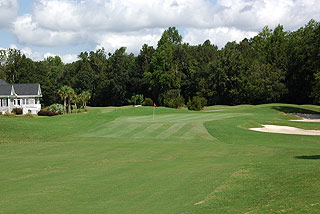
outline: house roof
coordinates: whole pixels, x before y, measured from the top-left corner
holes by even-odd
[[[13,86],[13,92],[17,95],[24,96],[28,96],[28,95],[32,96],[36,96],[40,95],[41,97],[41,92],[40,85],[39,83],[35,83],[19,84],[9,84],[4,81],[0,79],[0,95],[10,96],[11,94],[12,88]]]
[[[39,90],[40,84],[38,83],[30,83],[28,84],[13,84],[14,89],[16,94],[19,95],[39,95]]]
[[[0,85],[0,95],[10,96],[11,94],[12,89],[12,85],[8,84],[6,85]]]
[[[3,85],[10,85],[4,81],[5,80],[0,79],[0,86]]]

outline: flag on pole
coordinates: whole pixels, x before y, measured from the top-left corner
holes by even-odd
[[[154,107],[156,107],[156,103],[154,103]]]
[[[153,115],[153,119],[154,121],[154,117],[155,111],[156,103],[154,103]]]

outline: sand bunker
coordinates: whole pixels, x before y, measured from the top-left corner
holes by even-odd
[[[250,130],[258,131],[263,132],[276,133],[289,134],[306,135],[320,135],[320,130],[306,130],[293,127],[285,126],[267,125],[263,125],[263,128],[250,128]]]
[[[300,120],[289,120],[291,121],[304,122],[320,122],[320,119],[308,119],[304,118]]]
[[[291,121],[306,122],[320,122],[320,115],[316,114],[309,114],[295,113],[297,114],[292,114],[294,115],[302,118],[303,119],[295,120],[289,120]]]

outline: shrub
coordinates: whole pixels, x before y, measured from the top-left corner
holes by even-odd
[[[153,106],[154,104],[154,103],[151,98],[145,98],[145,99],[142,105],[145,106]]]
[[[59,114],[63,114],[64,112],[64,106],[61,104],[53,104],[48,107],[46,109],[52,112],[58,113]]]
[[[26,115],[25,113],[25,117],[28,117],[33,118],[33,113],[32,115],[29,111]]]
[[[136,94],[138,95],[134,95],[127,101],[133,105],[141,105],[143,103],[144,97],[142,94]]]
[[[173,98],[168,98],[164,99],[164,105],[171,108],[178,108],[184,106],[184,102],[185,102],[184,98],[180,96],[181,97]]]
[[[52,116],[59,115],[59,113],[53,112],[49,110],[40,110],[38,113],[39,116]]]
[[[184,98],[180,95],[180,89],[172,89],[166,92],[164,99],[164,105],[171,108],[178,108],[184,106],[185,102]]]
[[[15,114],[13,113],[5,112],[4,116],[9,117],[15,117]]]
[[[21,108],[14,108],[12,109],[12,113],[13,113],[17,115],[21,115],[23,113],[23,109]]]
[[[0,117],[2,114],[2,112],[0,112]]]
[[[189,102],[187,104],[189,110],[199,111],[207,104],[207,100],[206,99],[202,97],[194,96],[191,101],[190,99]]]

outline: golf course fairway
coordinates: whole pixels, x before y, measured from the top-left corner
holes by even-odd
[[[89,108],[88,113],[63,115],[51,117],[19,118],[10,118],[0,115],[0,213],[112,213],[126,214],[177,213],[183,214],[202,213],[320,213],[320,136],[315,136],[258,132],[249,129],[261,127],[263,124],[294,127],[309,130],[320,130],[320,123],[292,121],[299,118],[288,113],[305,113],[320,114],[320,107],[310,105],[267,104],[265,105],[215,106],[207,107],[201,112],[157,107],[153,118],[153,107],[121,107]]]

